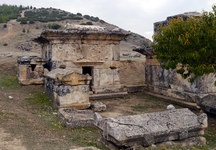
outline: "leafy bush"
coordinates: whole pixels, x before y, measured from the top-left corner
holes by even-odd
[[[21,4],[19,7],[15,5],[10,5],[2,4],[4,5],[0,5],[0,23],[5,23],[10,20],[13,19],[17,19],[19,17],[20,13],[20,11],[26,9],[24,6],[23,8]]]
[[[91,22],[88,22],[84,23],[79,24],[81,25],[93,25],[93,23]]]
[[[106,22],[103,20],[98,21],[103,24],[104,23]]]
[[[158,33],[154,36],[154,40],[156,41],[154,45],[154,49],[156,53],[159,60],[164,68],[169,69],[169,68],[173,69],[177,67],[179,68],[177,72],[182,74],[184,78],[185,77],[190,76],[192,82],[197,76],[201,76],[209,73],[216,72],[216,47],[215,43],[216,37],[216,5],[213,9],[213,12],[206,12],[200,17],[194,17],[188,18],[184,22],[182,18],[172,19],[167,26],[161,27]]]
[[[87,19],[92,21],[97,22],[100,20],[98,17],[88,16],[90,15],[84,15],[83,17]]]
[[[82,16],[82,14],[81,13],[77,13],[78,16]]]
[[[54,23],[52,24],[48,24],[48,28],[51,29],[57,29],[61,28],[61,25]]]

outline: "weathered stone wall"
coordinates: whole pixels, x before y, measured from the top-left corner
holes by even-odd
[[[196,102],[201,98],[209,94],[213,94],[216,93],[216,87],[214,84],[216,80],[215,75],[216,74],[209,74],[198,78],[192,83],[189,82],[188,79],[184,79],[180,74],[177,74],[175,70],[167,70],[162,68],[159,63],[155,60],[147,60],[146,71],[146,79],[147,85],[149,89],[155,92],[164,94],[165,95],[182,99],[186,99],[187,101]]]
[[[119,46],[117,43],[108,41],[85,41],[77,40],[76,42],[72,41],[68,41],[67,43],[62,44],[62,42],[60,41],[54,41],[52,44],[52,61],[69,61],[74,60],[72,61],[77,61],[81,59],[86,59],[93,62],[96,61],[104,61],[119,60],[120,55],[120,51]],[[44,52],[42,53],[49,53],[47,49],[48,49],[49,46],[47,46],[47,48],[44,48]]]
[[[119,69],[117,68],[104,68],[98,67],[100,68],[95,67],[94,69],[93,82],[93,90],[95,93],[108,92],[118,92],[121,88],[120,80],[119,75]]]
[[[120,61],[118,65],[119,65],[119,71],[121,84],[123,84],[125,86],[136,85],[138,86],[145,85],[145,61],[147,60],[143,59],[145,60],[133,61]]]

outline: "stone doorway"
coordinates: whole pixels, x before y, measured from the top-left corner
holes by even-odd
[[[93,71],[94,69],[93,68],[95,67],[91,66],[83,66],[82,69],[82,74],[87,75],[87,74],[91,76],[92,78],[92,80],[90,82],[90,91],[92,91],[93,81],[94,77],[93,76]]]

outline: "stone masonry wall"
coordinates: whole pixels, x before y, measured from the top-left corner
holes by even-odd
[[[188,79],[184,79],[180,74],[177,74],[175,70],[168,70],[164,69],[160,66],[158,62],[150,60],[151,61],[147,61],[146,70],[146,80],[149,90],[169,96],[182,99],[186,99],[188,101],[195,102],[201,98],[202,98],[207,95],[216,93],[216,87],[214,84],[216,80],[215,76],[216,75],[212,73],[198,78],[192,83],[189,82]]]

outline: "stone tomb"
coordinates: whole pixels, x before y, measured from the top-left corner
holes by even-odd
[[[19,83],[23,85],[38,84],[43,84],[44,82],[44,77],[43,79],[44,71],[44,66],[43,66],[46,62],[46,60],[41,58],[37,56],[18,56],[17,63],[18,61],[18,77]]]
[[[186,140],[190,138],[195,138],[196,140],[203,139],[198,136],[204,134],[204,130],[207,126],[207,115],[202,113],[199,117],[188,109],[187,108],[183,109],[177,109],[169,110],[161,112],[141,114],[137,115],[127,116],[121,116],[112,118],[102,119],[97,122],[97,126],[102,130],[102,135],[105,142],[119,148],[129,148],[135,146],[133,145],[149,146],[153,144],[156,144],[169,141],[181,141]],[[204,144],[206,140],[198,142]]]
[[[72,70],[64,69],[54,69],[44,76],[46,76],[45,84],[46,92],[53,97],[54,101],[58,108],[63,108],[82,109],[86,109],[90,107],[89,96],[89,85],[91,78],[91,76],[77,73]]]
[[[65,30],[46,30],[42,32],[40,36],[34,39],[34,41],[42,45],[42,57],[50,61],[47,62],[49,70],[52,70],[64,65],[67,69],[71,68],[76,72],[82,74],[89,74],[92,78],[90,85],[90,90],[94,93],[104,93],[123,92],[123,86],[120,82],[120,76],[118,64],[120,61],[120,41],[127,35],[120,31],[112,31],[102,28],[104,27],[91,26],[87,26],[67,25]]]

